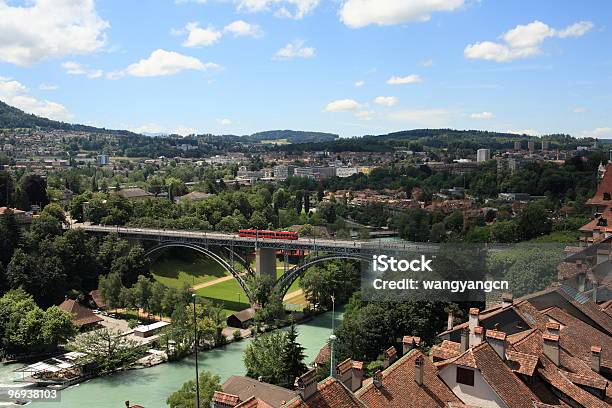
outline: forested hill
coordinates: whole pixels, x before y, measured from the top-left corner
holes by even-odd
[[[0,128],[39,128],[78,131],[99,133],[132,134],[131,132],[124,130],[111,130],[84,125],[77,124],[73,124],[57,121],[26,113],[19,109],[0,101]]]
[[[501,149],[512,148],[515,141],[520,141],[524,143],[526,148],[526,141],[534,141],[539,150],[539,143],[543,140],[550,141],[550,149],[561,148],[575,149],[577,145],[591,145],[595,140],[590,138],[578,139],[566,134],[553,134],[540,137],[507,133],[473,130],[435,129],[415,129],[379,135],[368,135],[361,137],[348,138],[325,142],[295,144],[278,146],[277,149],[290,152],[311,151],[322,151],[341,152],[345,151],[364,152],[381,152],[405,149],[406,150],[420,151],[426,148],[443,148],[455,151],[464,149],[473,151],[480,148]]]
[[[335,140],[339,138],[339,135],[330,133],[307,131],[283,130],[269,130],[271,131],[266,131],[255,133],[249,136],[244,136],[245,139],[251,142],[274,141],[285,141],[289,143],[308,143],[327,142]]]

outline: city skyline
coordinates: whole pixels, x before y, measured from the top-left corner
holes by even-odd
[[[279,128],[336,132],[344,137],[384,133],[403,129],[447,127],[533,134],[568,133],[574,136],[612,137],[610,117],[610,56],[600,52],[611,40],[604,16],[609,14],[611,5],[594,2],[557,6],[555,2],[514,2],[510,4],[456,0],[406,2],[353,0],[341,2],[312,0],[250,0],[232,1],[172,0],[134,4],[106,1],[56,2],[40,0],[31,2],[0,2],[0,32],[11,33],[0,38],[0,100],[31,113],[59,120],[144,132],[243,134]]]

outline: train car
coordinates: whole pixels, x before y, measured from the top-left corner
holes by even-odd
[[[239,237],[246,237],[262,239],[275,239],[298,240],[298,232],[284,231],[261,230],[253,229],[242,229],[238,231]]]

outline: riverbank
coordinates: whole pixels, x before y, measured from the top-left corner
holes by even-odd
[[[95,408],[122,407],[127,399],[133,404],[139,404],[147,408],[156,408],[165,407],[166,398],[186,381],[194,377],[195,369],[195,361],[192,356],[179,361],[167,363],[144,369],[132,370],[90,380],[61,391],[61,402],[56,403],[44,402],[34,402],[28,406],[34,408],[56,407],[69,408],[80,408],[84,406]],[[246,371],[242,359],[243,352],[252,339],[246,339],[199,353],[199,370],[207,370],[220,377],[223,382],[232,375],[244,375]],[[297,326],[298,340],[305,349],[306,363],[312,362],[331,333],[331,312],[327,312]],[[336,327],[342,320],[342,309],[336,313]],[[8,366],[3,366],[5,372]]]

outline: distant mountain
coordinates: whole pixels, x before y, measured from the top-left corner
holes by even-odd
[[[92,132],[101,133],[130,134],[134,133],[124,130],[112,130],[85,125],[73,124],[57,121],[26,113],[19,109],[0,101],[0,128],[38,128]]]
[[[268,131],[265,131],[252,134],[252,135],[242,137],[252,142],[273,141],[285,141],[291,143],[309,143],[328,142],[333,141],[339,138],[339,135],[330,133],[306,131],[284,130],[272,130]]]

